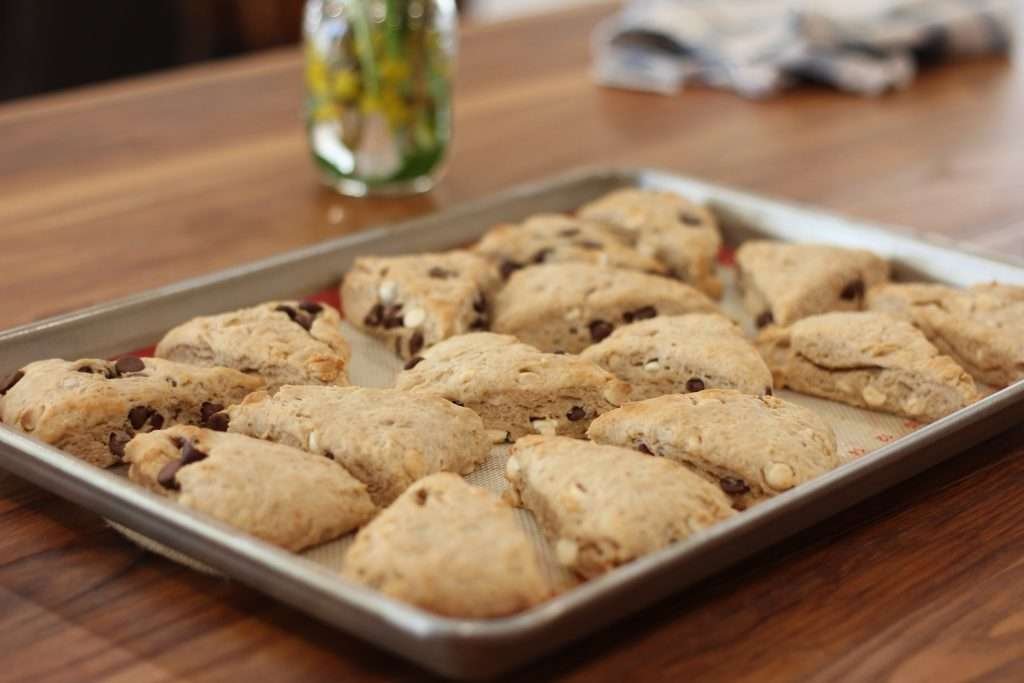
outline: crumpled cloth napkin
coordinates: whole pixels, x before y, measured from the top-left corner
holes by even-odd
[[[753,98],[768,97],[801,80],[812,79],[858,95],[875,95],[906,86],[913,80],[919,63],[966,55],[1008,51],[1013,37],[1013,0],[633,0],[616,16],[601,24],[594,34],[594,77],[602,85],[672,94],[689,82],[699,81]]]

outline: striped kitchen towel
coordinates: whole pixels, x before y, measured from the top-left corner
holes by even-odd
[[[604,85],[672,94],[691,81],[699,81],[753,98],[769,96],[794,83],[809,79],[860,95],[875,95],[910,84],[920,63],[966,55],[1009,51],[1013,30],[1013,0],[631,0],[619,14],[600,25],[594,36],[595,80]]]

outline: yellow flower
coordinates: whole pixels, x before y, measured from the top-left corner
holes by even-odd
[[[307,54],[306,75],[306,81],[308,89],[313,93],[318,95],[326,93],[328,88],[328,79],[327,68],[323,60],[311,52]]]
[[[383,93],[381,100],[381,108],[388,119],[392,126],[402,125],[408,123],[411,119],[411,113],[403,98],[395,90],[388,90]]]
[[[400,83],[408,80],[410,73],[410,69],[408,63],[401,60],[390,58],[385,58],[380,62],[379,69],[379,76],[381,81],[389,83]]]
[[[381,99],[374,95],[364,93],[360,100],[360,109],[364,114],[368,114],[381,111]]]
[[[332,95],[336,98],[343,101],[349,101],[353,100],[358,96],[360,88],[360,81],[359,77],[354,71],[348,70],[338,70],[334,75],[332,91]]]
[[[327,100],[319,100],[313,107],[310,116],[316,122],[323,122],[337,119],[339,114],[337,107],[331,102]]]

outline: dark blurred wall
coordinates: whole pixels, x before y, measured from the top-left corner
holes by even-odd
[[[303,0],[0,0],[0,100],[40,93],[298,41]]]

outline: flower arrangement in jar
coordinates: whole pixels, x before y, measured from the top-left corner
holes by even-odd
[[[437,180],[451,140],[451,85],[455,51],[455,9],[452,0],[308,0],[304,23],[306,70],[306,121],[311,149],[324,181],[342,193],[358,195],[427,191]]]

